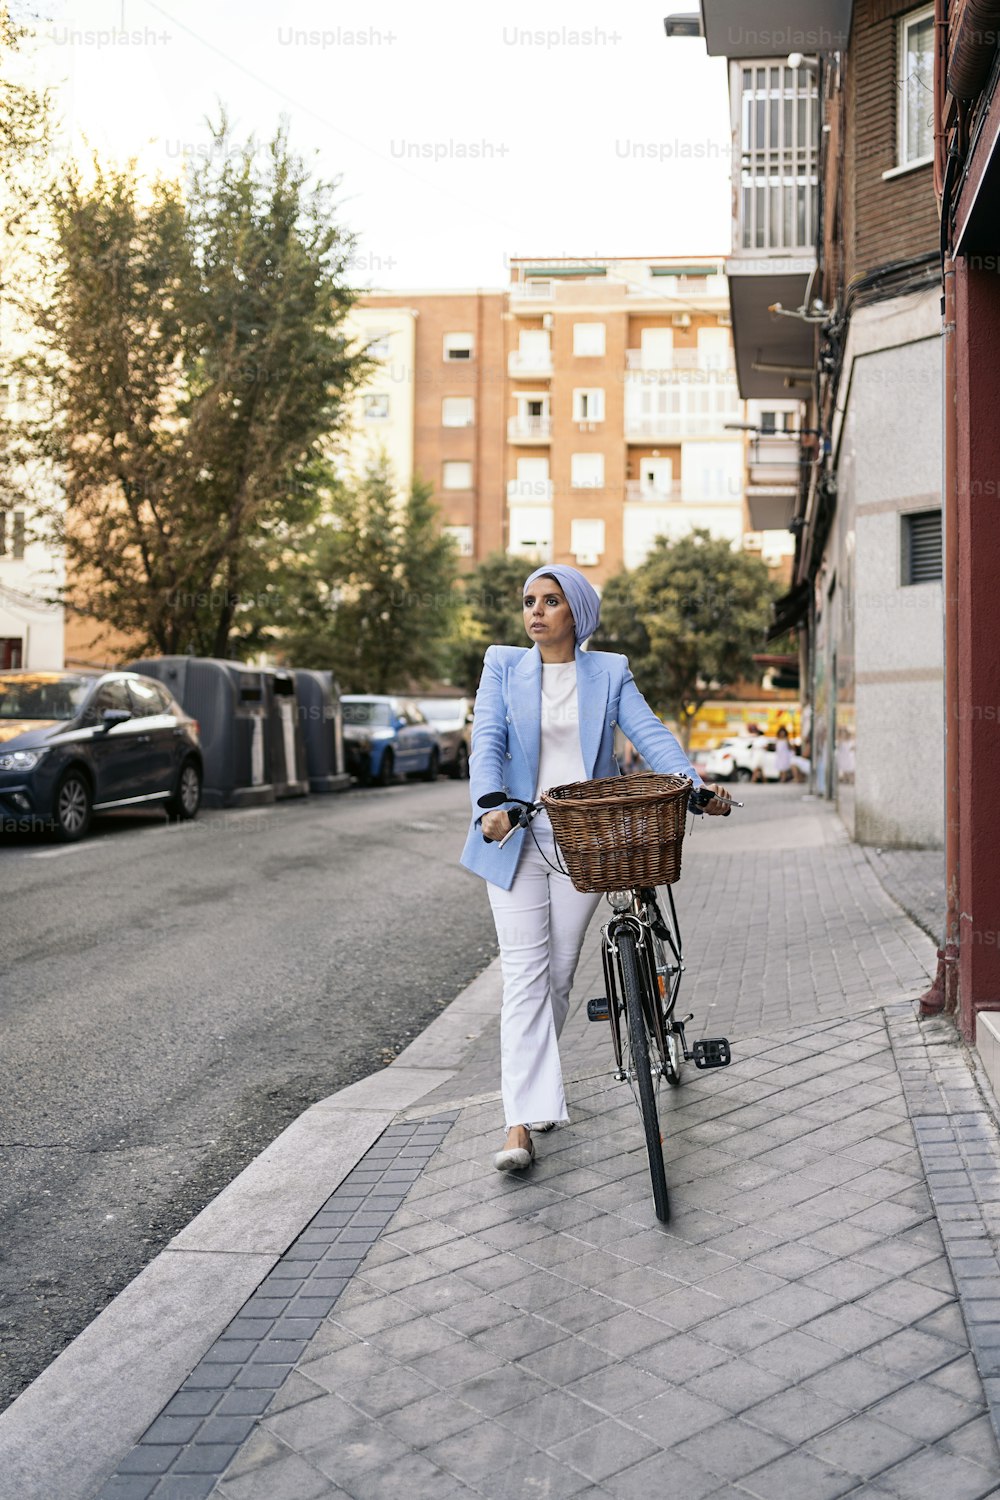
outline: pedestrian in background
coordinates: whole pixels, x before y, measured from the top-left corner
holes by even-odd
[[[535,1158],[531,1129],[543,1130],[568,1119],[558,1047],[583,940],[601,895],[578,892],[561,868],[551,825],[544,810],[499,848],[511,826],[506,810],[481,811],[478,798],[502,789],[508,796],[535,802],[552,786],[619,774],[612,750],[617,726],[654,771],[688,776],[696,787],[704,784],[674,735],[660,722],[638,690],[625,655],[581,649],[599,623],[600,597],[584,575],[572,566],[558,565],[537,568],[525,582],[522,615],[532,647],[490,646],[486,653],[474,710],[470,781],[473,816],[461,863],[485,880],[497,931],[503,975],[501,1022],[501,1081],[507,1136],[493,1163],[501,1171],[527,1168]],[[726,790],[713,786],[716,796],[705,810],[712,816],[729,811]]]
[[[783,724],[777,732],[775,752],[776,756],[776,767],[779,782],[784,782],[792,780],[792,749],[787,729]]]

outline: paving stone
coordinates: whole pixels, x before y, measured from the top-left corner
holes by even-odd
[[[315,1500],[330,1493],[328,1479],[296,1454],[290,1454],[265,1467],[225,1481],[220,1486],[220,1494],[227,1500]]]
[[[748,1425],[737,1419],[729,1419],[679,1443],[676,1448],[680,1455],[716,1474],[723,1480],[738,1481],[788,1451],[788,1444],[773,1435]]]
[[[855,1477],[831,1466],[806,1453],[789,1453],[762,1467],[741,1481],[740,1489],[762,1500],[824,1500],[835,1500],[841,1496],[857,1494]]]
[[[428,1447],[424,1452],[428,1460],[464,1482],[476,1486],[485,1476],[499,1473],[525,1458],[528,1452],[538,1451],[529,1440],[513,1441],[509,1429],[495,1422],[484,1421]]]
[[[938,1388],[929,1389],[923,1382],[909,1386],[887,1397],[871,1409],[870,1416],[924,1442],[933,1442],[972,1420],[982,1409]]]
[[[649,1500],[653,1496],[676,1496],[688,1500],[701,1500],[710,1495],[714,1498],[723,1494],[718,1487],[718,1478],[679,1456],[676,1452],[660,1452],[639,1463],[604,1479],[601,1493],[611,1495],[617,1500]]]
[[[801,1445],[806,1439],[843,1421],[849,1413],[844,1405],[811,1392],[803,1386],[782,1389],[767,1399],[742,1411],[743,1418],[751,1425],[760,1427],[796,1446]]]
[[[688,1381],[684,1389],[718,1404],[736,1415],[786,1387],[786,1377],[773,1373],[742,1359],[731,1359],[707,1372]]]
[[[567,1464],[590,1480],[601,1481],[651,1456],[664,1446],[659,1440],[651,1441],[629,1427],[609,1418],[598,1422],[578,1433],[551,1446],[551,1454],[562,1464]]]
[[[927,1500],[931,1496],[947,1496],[947,1500],[981,1500],[996,1493],[998,1476],[961,1457],[934,1449],[925,1449],[879,1476],[878,1482],[887,1493],[901,1500]]]

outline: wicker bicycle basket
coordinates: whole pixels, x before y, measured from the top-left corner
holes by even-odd
[[[682,844],[691,782],[681,776],[640,773],[628,776],[602,778],[554,787],[542,794],[541,801],[551,821],[554,835],[575,888],[583,892],[600,892],[673,883],[680,877]]]

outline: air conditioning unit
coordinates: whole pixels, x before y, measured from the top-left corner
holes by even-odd
[[[598,566],[600,558],[599,554],[595,553],[575,553],[576,563],[580,566]]]
[[[724,327],[732,327],[732,321],[731,316],[719,314],[717,321],[719,326]]]
[[[681,328],[688,328],[691,324],[691,314],[684,312],[673,315],[672,320],[673,326]]]
[[[550,313],[545,313],[542,317],[542,327],[547,330],[551,330],[553,326],[553,315]]]

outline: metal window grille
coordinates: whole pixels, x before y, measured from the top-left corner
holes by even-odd
[[[818,202],[817,158],[820,111],[815,76],[805,68],[793,69],[777,61],[741,68],[741,120],[740,243],[743,249],[782,250],[805,250],[815,246]]]
[[[902,515],[902,581],[904,586],[940,580],[942,576],[942,523],[940,509]]]

